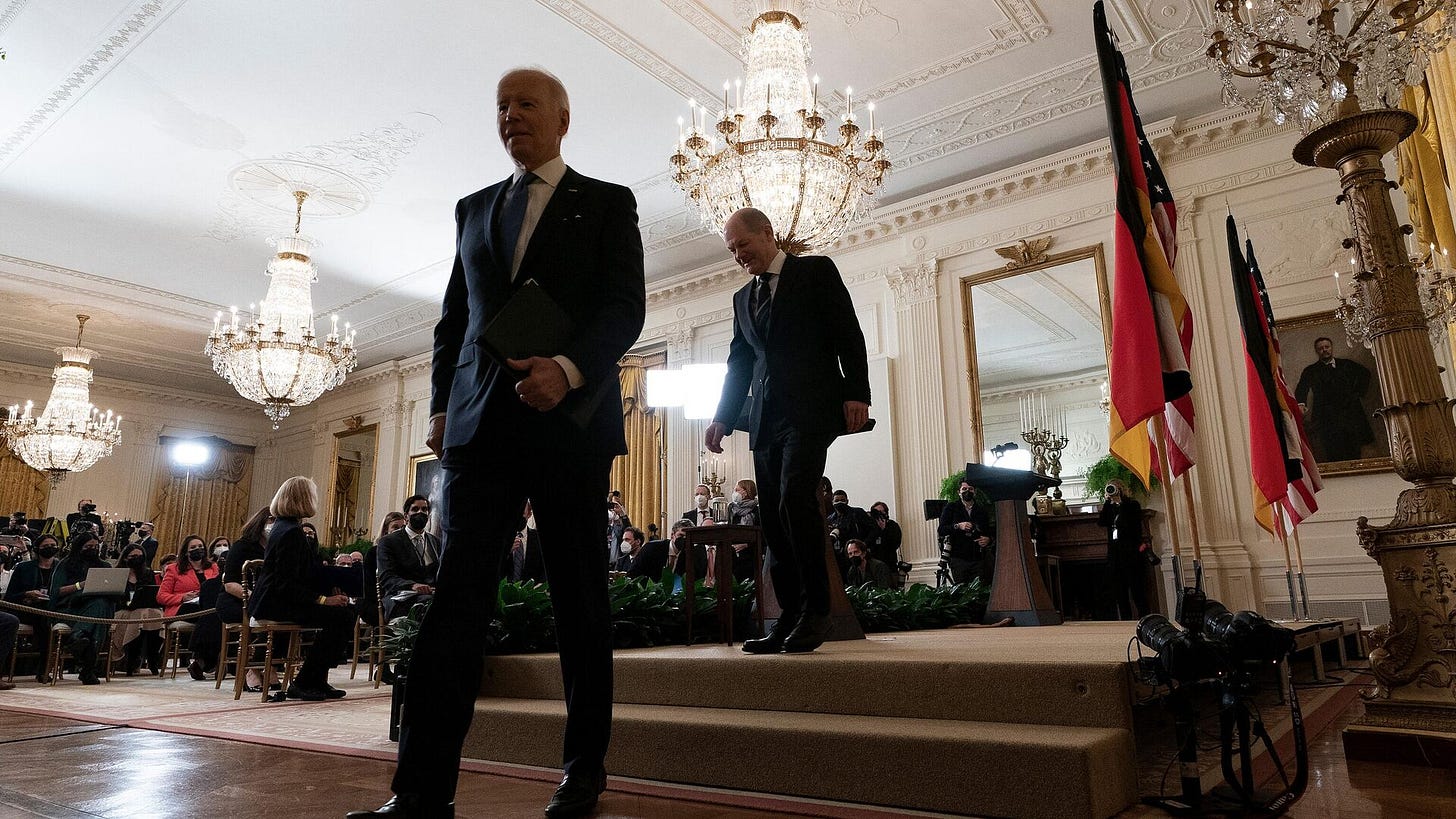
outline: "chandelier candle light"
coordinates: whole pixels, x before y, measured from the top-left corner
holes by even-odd
[[[0,429],[9,446],[25,463],[38,470],[46,472],[53,488],[69,473],[83,471],[111,453],[121,437],[120,428],[121,417],[108,410],[103,414],[89,402],[89,385],[94,375],[90,364],[95,352],[80,346],[87,315],[78,315],[78,334],[75,346],[55,349],[61,360],[53,372],[54,385],[46,406],[38,417],[33,414],[33,402],[27,401],[22,411],[19,405],[11,405],[8,419]]]
[[[241,323],[236,306],[230,309],[230,319],[224,323],[222,312],[217,313],[204,352],[212,358],[214,369],[246,399],[262,404],[275,429],[293,407],[305,405],[341,383],[358,362],[354,345],[355,331],[346,323],[341,334],[338,315],[332,317],[331,331],[320,341],[314,331],[311,286],[317,279],[317,269],[310,257],[314,241],[300,234],[302,211],[307,192],[294,192],[297,205],[293,235],[275,238],[276,256],[267,264],[267,275],[271,277],[267,292],[258,310]]]
[[[851,88],[845,90],[845,104],[837,129],[829,124],[835,113],[820,107],[818,78],[808,76],[809,44],[799,17],[788,11],[771,9],[755,17],[743,42],[747,81],[735,81],[730,105],[730,83],[723,84],[722,112],[709,134],[709,108],[691,99],[688,125],[679,117],[679,136],[671,159],[674,180],[698,208],[703,221],[720,231],[733,212],[746,206],[762,210],[773,223],[780,249],[797,254],[826,248],[840,237],[847,226],[866,214],[891,165],[884,152],[883,132],[876,129],[874,103],[867,105],[868,129],[860,129]]]

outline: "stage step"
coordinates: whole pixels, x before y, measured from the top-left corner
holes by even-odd
[[[614,697],[620,703],[788,712],[1115,728],[1131,726],[1131,693],[1126,664],[1091,660],[1022,658],[1010,663],[1004,657],[940,651],[923,657],[894,643],[862,641],[809,655],[745,656],[738,647],[701,646],[619,651],[614,656]],[[526,699],[562,700],[559,658],[553,653],[490,658],[482,683],[481,696]]]
[[[616,775],[698,785],[981,816],[1040,817],[1108,817],[1136,799],[1131,731],[1114,728],[816,713],[792,713],[734,708],[619,703],[615,706],[609,772]],[[465,746],[465,757],[551,767],[559,765],[565,709],[560,699],[480,698]],[[837,686],[869,697],[876,691],[851,677],[841,677]],[[941,691],[945,704],[961,698],[961,691]]]

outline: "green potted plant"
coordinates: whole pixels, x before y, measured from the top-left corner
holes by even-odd
[[[964,477],[965,473],[963,469],[953,472],[944,478],[941,483],[938,498],[947,501],[955,501],[959,499],[958,491],[960,483]],[[977,486],[975,501],[976,505],[989,506],[991,502],[988,496]]]
[[[1114,479],[1119,480],[1127,487],[1128,493],[1139,499],[1146,498],[1148,490],[1132,471],[1113,456],[1108,454],[1088,468],[1085,478],[1085,487],[1086,497],[1098,497],[1108,483]],[[1150,476],[1153,490],[1160,485],[1156,476]]]

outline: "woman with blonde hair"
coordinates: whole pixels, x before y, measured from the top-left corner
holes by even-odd
[[[376,542],[392,532],[404,527],[407,523],[407,516],[402,512],[397,510],[393,510],[384,515],[382,520],[379,533],[376,538]]]
[[[317,514],[318,490],[313,480],[301,475],[285,480],[269,505],[275,520],[269,534],[263,565],[248,601],[249,614],[255,618],[284,621],[320,629],[304,660],[297,677],[285,693],[287,698],[317,701],[342,697],[346,693],[327,684],[327,671],[343,654],[356,614],[347,595],[319,595],[316,590],[316,570],[320,563],[318,547],[306,538],[301,525],[303,520]]]

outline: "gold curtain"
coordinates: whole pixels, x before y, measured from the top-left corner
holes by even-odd
[[[38,519],[45,517],[50,491],[50,484],[46,474],[29,466],[13,453],[4,440],[0,437],[0,517],[8,516],[11,512],[24,511],[29,518]]]
[[[663,497],[662,472],[663,442],[663,426],[661,413],[648,405],[646,393],[647,370],[665,364],[665,355],[652,356],[628,355],[621,360],[620,381],[623,400],[623,420],[629,453],[615,459],[611,472],[611,488],[621,490],[624,506],[634,524],[645,531],[649,523],[661,524]]]
[[[253,467],[253,450],[249,447],[238,446],[217,438],[207,440],[214,452],[211,462],[190,471],[172,464],[169,459],[156,476],[150,509],[150,518],[155,524],[154,536],[159,540],[158,558],[179,551],[181,537],[196,533],[208,541],[217,536],[236,538],[250,511],[249,504]],[[163,436],[163,452],[170,439]]]
[[[361,462],[356,459],[337,457],[335,464],[335,481],[333,489],[334,506],[331,513],[331,520],[327,543],[334,547],[339,547],[353,542],[355,538],[353,523],[356,514],[358,487],[361,476]]]

